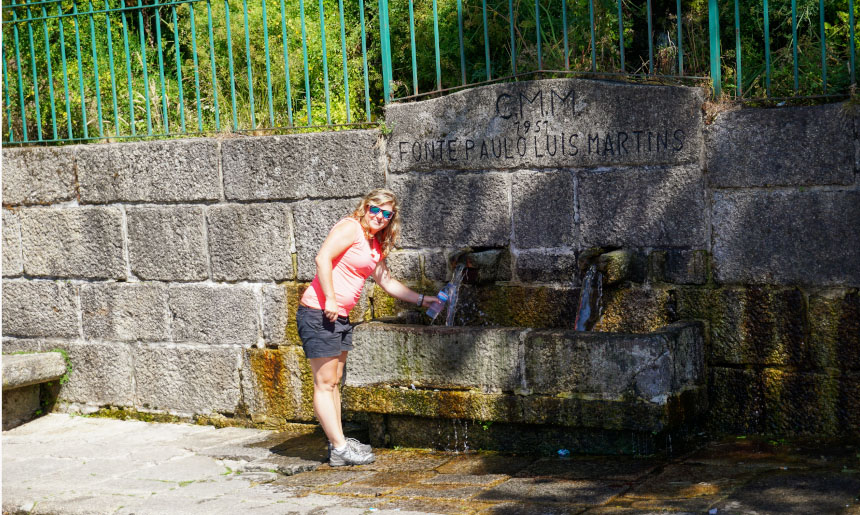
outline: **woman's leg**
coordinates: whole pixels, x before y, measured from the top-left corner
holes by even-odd
[[[339,357],[337,368],[337,383],[333,391],[333,395],[335,407],[339,430],[340,434],[343,435],[341,412],[341,403],[340,388],[348,352],[349,351],[343,351]]]
[[[340,417],[340,396],[338,390],[339,375],[338,370],[342,371],[343,364],[341,360],[345,360],[345,356],[337,357],[313,358],[309,359],[313,374],[314,382],[314,392],[313,403],[316,416],[329,440],[335,448],[343,447],[346,443],[343,433]]]

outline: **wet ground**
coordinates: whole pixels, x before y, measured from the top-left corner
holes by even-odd
[[[305,513],[571,514],[708,513],[712,514],[837,513],[860,515],[860,446],[845,442],[775,441],[747,438],[732,438],[714,442],[679,457],[543,457],[378,448],[376,463],[364,466],[332,468],[326,464],[324,439],[320,433],[276,433],[258,430],[87,418],[53,414],[3,433],[3,513],[171,513],[261,513],[270,514]]]

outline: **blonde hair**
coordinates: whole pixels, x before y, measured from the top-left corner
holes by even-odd
[[[395,246],[398,243],[401,229],[401,222],[399,212],[399,204],[396,196],[392,191],[383,188],[379,188],[371,191],[362,199],[354,211],[351,216],[359,221],[363,229],[365,237],[370,240],[371,236],[370,230],[364,218],[366,212],[370,205],[380,206],[387,203],[391,203],[393,214],[386,227],[376,233],[375,237],[382,248],[383,257],[386,257]]]

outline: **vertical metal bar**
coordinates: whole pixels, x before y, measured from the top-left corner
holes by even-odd
[[[323,67],[324,85],[324,89],[327,124],[331,125],[330,100],[330,96],[328,70],[328,66],[326,44],[326,39],[323,0],[318,0],[320,24]]]
[[[793,58],[794,95],[796,95],[799,89],[798,62],[798,51],[797,28],[797,9],[796,0],[791,0],[792,18],[792,36]]]
[[[369,84],[367,58],[365,22],[365,17],[363,0],[359,0],[360,22],[361,32],[362,52],[363,68],[364,82],[365,98],[366,118],[369,123],[371,120],[371,112],[369,96]],[[413,72],[414,68],[414,43],[413,45]]]
[[[380,30],[382,67],[384,87],[384,101],[387,105],[391,98],[392,66],[390,40],[390,24],[387,0],[379,0],[380,12]]]
[[[827,90],[827,75],[826,52],[825,18],[824,7],[824,0],[819,0],[819,16],[820,28],[821,50],[822,76],[822,85],[823,93],[826,94]]]
[[[677,25],[677,35],[678,57],[678,67],[679,75],[684,76],[683,56],[682,17],[681,0],[676,0],[676,7],[678,24]]]
[[[341,42],[343,66],[344,88],[347,123],[351,123],[349,91],[347,57],[345,31],[343,0],[338,0],[339,6],[339,15],[341,34]]]
[[[72,3],[74,27],[75,29],[76,54],[81,101],[82,121],[84,138],[88,139],[88,125],[86,111],[84,80],[82,65],[82,53],[80,43],[80,36],[78,20],[77,2],[76,1]],[[17,29],[16,31],[16,48],[17,46]],[[24,124],[25,130],[26,132],[26,124]]]
[[[20,46],[18,24],[14,23],[17,19],[16,9],[12,8],[12,15],[16,65],[18,92],[22,123],[22,141],[28,141],[28,137],[26,113],[26,107],[24,98],[23,83],[23,69],[21,65]],[[11,5],[15,6],[15,0],[12,0]]]
[[[413,90],[414,95],[418,95],[417,61],[416,56],[415,36],[414,17],[414,0],[409,0],[409,11],[410,33],[411,62],[412,66]]]
[[[625,72],[625,63],[624,44],[623,13],[622,8],[622,4],[621,0],[618,0],[617,3],[619,34],[620,67],[621,73]]]
[[[589,0],[589,8],[590,28],[591,46],[591,50],[592,72],[596,71],[596,51],[595,30],[594,11],[593,0]]]
[[[110,19],[109,5],[108,0],[105,0],[105,14],[108,50],[109,58],[109,69],[114,116],[115,130],[115,136],[120,134],[119,128],[118,107],[116,89],[116,80],[113,49],[112,38],[112,33]]]
[[[485,57],[486,77],[488,81],[491,80],[491,69],[490,52],[488,30],[487,15],[487,11],[486,0],[483,0],[482,5],[483,23],[484,33],[485,53]]]
[[[538,64],[538,70],[543,70],[542,62],[541,39],[540,13],[539,8],[539,0],[535,0],[536,41],[537,48]]]
[[[196,39],[196,24],[194,7],[195,3],[189,3],[189,19],[191,27],[192,54],[193,58],[193,68],[194,72],[197,119],[198,131],[203,132],[202,117],[201,94],[200,88],[198,53]]]
[[[178,88],[178,98],[181,130],[184,134],[186,131],[184,101],[184,91],[181,67],[180,41],[179,28],[177,20],[176,6],[171,4],[171,11],[173,24],[175,57],[176,65],[176,72]]]
[[[740,25],[739,4],[738,0],[734,0],[735,18],[736,46],[736,64],[737,72],[736,70],[737,86],[737,98],[743,98],[742,79],[742,65],[741,46]]]
[[[850,83],[855,85],[855,52],[856,46],[855,33],[854,10],[854,0],[849,0],[849,16],[850,38]]]
[[[509,0],[509,23],[510,31],[511,49],[511,53],[512,75],[517,75],[516,58],[515,31],[515,15],[513,9],[513,0]]]
[[[11,5],[13,6],[12,13],[12,24],[13,28],[17,78],[19,104],[21,112],[22,128],[22,141],[27,142],[28,138],[26,111],[23,86],[23,69],[21,63],[19,33],[18,27],[16,10],[14,8],[16,5],[15,0],[11,0]]]
[[[142,0],[138,0],[138,15],[139,35],[142,58],[142,62],[145,102],[147,130],[148,135],[152,135],[151,106],[149,87],[148,69],[147,56],[145,34],[143,22],[143,7]]]
[[[230,15],[229,0],[224,0],[225,8],[225,14],[226,32],[228,55],[228,68],[230,79],[233,128],[234,131],[238,130],[238,120],[236,100],[234,65],[233,57]]]
[[[167,99],[165,87],[165,80],[164,63],[161,33],[161,19],[159,7],[155,7],[156,23],[156,43],[158,51],[159,79],[160,77],[162,113],[163,121],[163,130],[165,134],[169,133],[169,125],[167,103]]]
[[[39,88],[36,63],[35,58],[35,49],[32,26],[32,21],[28,21],[32,19],[30,7],[27,7],[27,26],[29,45],[29,51],[31,63],[33,82],[34,99],[36,110],[36,123],[38,140],[43,140],[43,137],[41,123],[41,111],[39,97]]]
[[[768,0],[763,0],[763,19],[764,23],[765,51],[766,71],[765,69],[766,83],[766,96],[770,97],[770,84],[771,80],[770,59],[770,47],[769,24],[769,17]]]
[[[568,34],[567,13],[567,9],[566,0],[562,0],[562,12],[563,34],[564,53],[565,65],[565,70],[569,70],[569,49]]]
[[[462,0],[457,0],[458,29],[458,36],[460,56],[461,76],[461,81],[462,85],[466,85],[467,82],[466,77],[466,67],[464,50],[463,31],[463,23]]]
[[[649,74],[654,74],[654,65],[653,46],[653,42],[654,36],[652,26],[652,13],[651,0],[647,0],[647,16],[648,38],[649,66]]]
[[[437,0],[433,0],[432,4],[433,8],[434,35],[435,51],[437,86],[438,91],[442,89],[441,80],[441,70],[440,53],[437,6]]]
[[[719,12],[717,4],[717,0],[709,0],[709,25],[710,47],[710,62],[711,72],[714,94],[717,99],[721,94],[721,76],[719,34]]]
[[[304,74],[305,92],[307,115],[307,124],[309,127],[312,123],[312,113],[310,93],[309,78],[308,56],[307,49],[307,40],[305,20],[304,0],[299,0],[300,10],[300,15],[302,39],[302,45],[304,69]]]
[[[249,104],[251,119],[251,128],[255,130],[256,126],[254,96],[252,70],[252,64],[250,50],[250,40],[248,16],[247,0],[243,0],[244,31],[245,33],[246,66],[248,81]]]
[[[100,83],[100,78],[98,62],[98,56],[93,12],[94,8],[92,0],[89,0],[89,22],[92,48],[95,85],[96,89],[97,110],[98,128],[100,137],[104,136],[101,100]]]
[[[47,23],[47,13],[43,4],[41,9],[43,20],[43,30],[48,78],[51,111],[52,129],[53,140],[58,139],[56,119],[56,110],[54,93],[52,67],[50,49],[50,44]],[[60,23],[62,23],[62,18],[57,18]]]
[[[207,16],[209,43],[209,47],[211,70],[211,77],[215,115],[216,130],[220,132],[220,117],[218,99],[218,95],[219,91],[217,83],[213,33],[213,26],[211,6],[211,0],[206,0],[207,8]],[[228,37],[228,46],[230,43]]]
[[[73,139],[73,131],[71,115],[70,96],[68,82],[68,76],[66,52],[65,47],[64,24],[64,18],[58,16],[60,45],[62,64],[65,105],[68,134],[69,139]],[[62,8],[58,3],[57,7],[58,11],[58,15],[62,14]],[[5,78],[5,69],[4,71],[4,80]]]
[[[5,94],[6,118],[8,125],[8,141],[13,142],[15,141],[14,137],[11,114],[11,109],[10,90],[8,80],[8,76],[6,64],[6,50],[4,44],[3,48],[2,63],[3,80],[4,94]]]
[[[133,75],[132,74],[130,60],[130,54],[128,34],[128,22],[126,16],[126,12],[122,11],[123,40],[125,57],[127,80],[129,108],[129,123],[132,135],[136,135],[136,131],[134,111]]]
[[[266,7],[266,0],[261,0],[264,37],[263,35],[266,71],[267,97],[270,123],[270,127],[274,127],[273,105],[272,92],[272,84],[270,66],[270,57],[269,42],[268,23]]]
[[[286,29],[286,15],[284,0],[280,0],[281,21],[282,37],[282,46],[285,70],[285,74],[287,101],[288,122],[291,127],[293,124],[291,88],[290,67],[288,49],[288,37]]]

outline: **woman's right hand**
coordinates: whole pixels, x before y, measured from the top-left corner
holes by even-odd
[[[336,321],[338,315],[339,307],[337,303],[334,299],[327,299],[325,303],[324,313],[327,318],[332,322]]]

